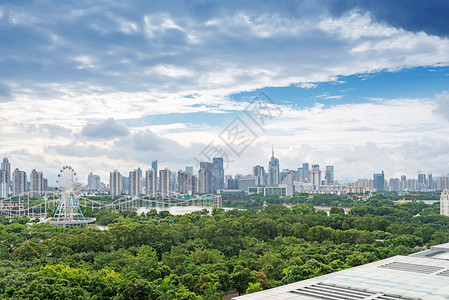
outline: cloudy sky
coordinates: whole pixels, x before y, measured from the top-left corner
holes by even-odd
[[[34,168],[43,171],[52,184],[60,166],[69,164],[77,169],[82,181],[86,181],[88,172],[98,173],[107,182],[110,171],[117,169],[124,174],[137,167],[148,170],[153,160],[159,160],[159,166],[177,170],[207,159],[214,151],[227,157],[226,174],[249,173],[253,165],[260,164],[267,166],[273,144],[282,169],[296,169],[304,162],[335,166],[336,178],[342,180],[372,177],[373,173],[385,170],[387,178],[405,175],[415,178],[418,172],[431,172],[436,176],[449,173],[449,3],[441,1],[337,0],[281,1],[169,1],[3,1],[0,5],[0,153],[8,157],[12,165],[29,172]]]

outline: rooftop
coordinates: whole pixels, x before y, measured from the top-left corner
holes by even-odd
[[[428,300],[449,299],[449,243],[433,247],[429,250],[413,254],[409,256],[396,256],[375,262],[333,273],[297,282],[251,294],[232,298],[236,300],[254,300],[258,299],[283,300],[296,300],[300,299],[309,300],[323,299],[330,300],[371,300],[422,299]]]

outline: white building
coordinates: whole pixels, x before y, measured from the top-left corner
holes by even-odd
[[[110,185],[109,183],[110,188],[110,192],[111,196],[116,196],[121,195],[123,187],[123,178],[121,174],[116,170],[112,171],[114,172],[110,172]]]
[[[167,168],[164,169],[159,171],[160,183],[160,188],[159,188],[161,196],[164,199],[168,199],[171,195],[172,192],[171,187],[171,171]]]
[[[17,195],[25,193],[27,190],[27,177],[25,171],[20,171],[17,167],[13,173],[12,185],[13,189],[13,195]]]
[[[5,172],[4,178],[5,178],[6,183],[8,190],[11,186],[11,175],[10,164],[8,158],[4,157],[0,166],[0,170],[4,170]]]
[[[88,176],[88,188],[92,190],[99,190],[101,187],[100,175],[96,175],[91,172]]]
[[[8,189],[6,181],[0,181],[0,199],[3,199],[8,197]]]
[[[129,192],[130,196],[134,197],[138,197],[141,193],[141,186],[140,173],[138,169],[133,170],[135,171],[130,171],[129,174]]]
[[[7,174],[7,171],[5,170],[0,170],[0,199],[3,198],[7,198],[8,196],[8,192],[9,188],[8,186],[8,182],[6,178]]]
[[[269,162],[268,175],[268,185],[275,186],[279,184],[280,175],[279,172],[279,159],[275,158],[274,154],[274,150],[272,150],[272,156]]]
[[[146,171],[145,184],[145,193],[151,197],[156,197],[157,195],[157,174],[156,170],[152,169]]]
[[[321,183],[321,170],[319,170],[319,165],[312,165],[312,168],[308,174],[308,182],[314,184],[317,191],[320,187]]]
[[[449,216],[449,191],[448,189],[444,189],[441,194],[440,197],[440,214],[445,216]]]
[[[42,172],[37,172],[34,168],[30,174],[30,196],[32,197],[38,195],[42,195],[44,190],[43,185],[44,181]]]

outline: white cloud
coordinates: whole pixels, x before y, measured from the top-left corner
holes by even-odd
[[[172,20],[169,14],[164,13],[158,14],[160,13],[152,15],[148,15],[144,17],[144,24],[145,32],[148,38],[155,38],[160,34],[164,34],[166,30],[171,30],[171,29],[180,31],[184,33],[184,29],[177,25],[174,20]]]
[[[134,168],[136,164],[145,165],[151,159],[166,160],[170,168],[179,168],[181,164],[192,164],[193,154],[216,137],[222,128],[212,117],[205,128],[193,128],[175,120],[173,126],[133,127],[128,134],[110,136],[122,142],[118,145],[108,141],[96,142],[81,135],[84,126],[108,119],[137,119],[157,115],[243,111],[247,103],[229,100],[229,95],[269,87],[297,86],[307,89],[315,88],[319,82],[335,81],[338,76],[422,66],[449,65],[449,39],[421,33],[414,33],[377,23],[366,14],[355,12],[335,18],[322,13],[297,18],[276,13],[251,14],[245,11],[228,11],[198,18],[167,9],[164,13],[144,11],[134,19],[111,14],[104,17],[100,8],[73,10],[69,15],[69,25],[59,17],[52,20],[35,20],[39,25],[33,33],[45,35],[45,40],[30,43],[31,51],[24,52],[18,47],[4,54],[0,61],[24,62],[22,70],[49,57],[48,67],[40,74],[23,72],[24,80],[10,78],[8,82],[15,99],[1,104],[11,122],[2,122],[2,151],[10,153],[17,164],[22,159],[25,167],[33,165],[32,160],[41,158],[51,167],[67,160],[79,166],[86,175],[88,171]],[[421,141],[427,135],[434,141],[447,137],[447,125],[437,122],[433,113],[435,103],[427,99],[409,99],[383,100],[372,103],[349,104],[330,107],[318,106],[301,110],[293,106],[283,106],[283,119],[268,124],[267,132],[260,135],[259,146],[267,148],[276,140],[283,167],[293,167],[306,160],[338,164],[338,171],[349,176],[351,170],[365,177],[367,170],[383,166],[382,153],[391,151],[386,161],[391,167],[396,156],[397,167],[412,172],[399,155],[414,157],[423,149],[428,150]],[[262,154],[255,144],[233,167],[236,172],[248,172],[254,162],[265,163],[269,150]],[[145,141],[155,141],[170,149],[167,153],[144,151],[152,145]],[[446,93],[436,98],[439,113],[447,112]],[[321,99],[338,99],[343,96],[328,94],[321,95]],[[77,25],[78,35],[62,29]],[[61,132],[59,140],[48,138],[53,132]],[[31,133],[24,124],[35,126]],[[419,150],[410,146],[417,140]],[[28,145],[27,152],[21,151],[24,143]],[[68,156],[78,152],[87,156]],[[416,164],[432,163],[425,159]],[[446,145],[442,143],[438,147],[440,152]],[[433,164],[437,172],[443,169]],[[113,40],[118,32],[121,39]],[[131,144],[131,154],[126,153]],[[23,157],[32,154],[28,160]]]
[[[148,73],[154,73],[165,76],[177,78],[178,77],[191,77],[195,74],[193,72],[185,68],[180,67],[173,65],[162,65],[160,64],[150,69]]]
[[[301,82],[303,83],[298,83],[294,85],[304,89],[309,89],[316,88],[317,86],[317,84],[309,82]]]

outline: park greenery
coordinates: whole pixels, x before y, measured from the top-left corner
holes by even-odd
[[[364,264],[396,255],[406,255],[420,250],[425,246],[449,242],[449,218],[439,215],[439,204],[430,205],[420,202],[393,204],[394,195],[376,195],[366,200],[351,200],[344,196],[298,194],[290,198],[251,196],[247,209],[224,210],[215,208],[210,215],[206,210],[184,215],[172,216],[167,211],[157,212],[154,208],[146,214],[138,215],[135,211],[85,210],[85,215],[97,217],[97,226],[64,228],[31,221],[28,217],[8,219],[0,215],[0,299],[222,299],[226,293],[250,293]],[[314,204],[332,206],[329,213],[314,210]],[[341,206],[351,206],[351,211],[346,214]],[[173,219],[173,225],[169,222],[157,222],[161,219]],[[262,201],[267,201],[269,205],[262,209]],[[285,202],[292,204],[286,208]]]

